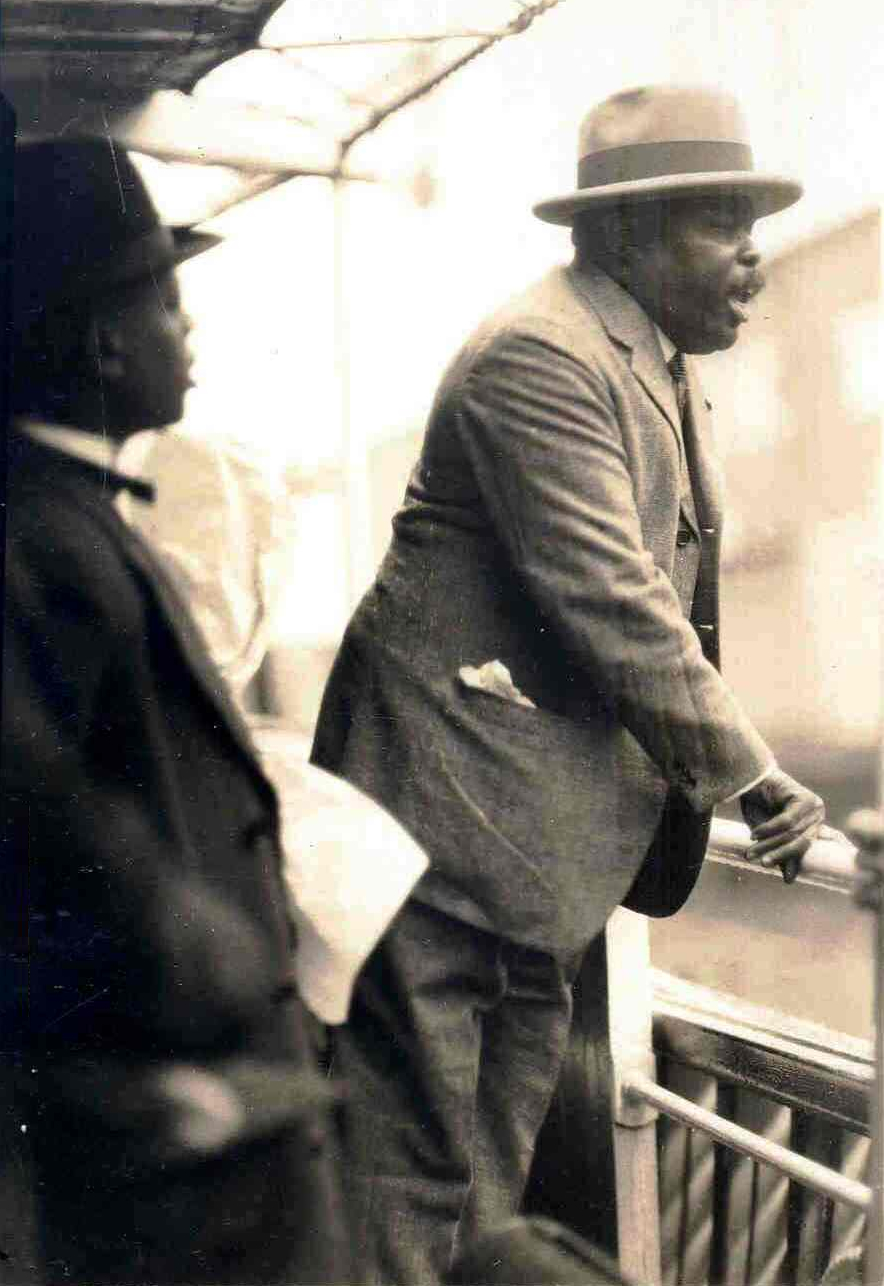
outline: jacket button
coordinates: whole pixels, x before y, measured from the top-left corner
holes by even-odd
[[[687,527],[679,527],[676,536],[676,546],[680,548],[690,544],[692,537],[692,533]]]

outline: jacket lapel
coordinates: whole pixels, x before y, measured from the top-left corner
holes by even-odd
[[[631,371],[668,422],[683,453],[680,418],[672,379],[666,366],[654,326],[642,308],[622,287],[601,271],[591,266],[578,271],[572,268],[570,274],[579,291],[597,314],[611,339],[629,352]]]
[[[229,690],[226,681],[212,659],[184,598],[160,558],[135,530],[127,525],[107,501],[89,497],[88,504],[91,512],[133,567],[149,585],[198,685],[225,723],[236,743],[262,777],[266,778],[260,756],[247,723]]]
[[[231,733],[244,753],[260,768],[260,758],[247,723],[229,690],[226,681],[209,655],[206,645],[183,598],[161,559],[139,534],[120,520],[120,536],[124,550],[131,564],[137,568],[150,585],[162,607],[168,623],[195,677],[205,694],[224,719]]]
[[[236,743],[262,778],[268,780],[248,725],[219,670],[212,659],[184,598],[162,560],[139,534],[122,519],[112,503],[124,480],[122,475],[16,433],[10,436],[10,486],[20,485],[29,475],[41,488],[64,487],[78,504],[86,508],[127,560],[149,585],[198,685],[225,723]]]
[[[686,366],[691,409],[694,422],[695,485],[697,506],[703,517],[703,525],[720,530],[723,507],[722,501],[723,481],[720,464],[714,445],[710,405],[706,400],[692,361],[688,359]]]

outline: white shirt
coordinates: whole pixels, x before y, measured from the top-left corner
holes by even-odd
[[[677,351],[676,346],[660,327],[654,323],[654,328],[662,350],[664,360],[668,367],[668,364]]]
[[[17,421],[17,427],[33,439],[40,441],[68,455],[96,465],[124,473],[117,463],[122,444],[99,434],[69,426],[52,424],[27,418]]]

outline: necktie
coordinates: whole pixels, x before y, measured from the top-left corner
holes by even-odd
[[[684,427],[689,398],[689,393],[685,363],[684,354],[680,352],[676,352],[669,361],[668,366],[674,385],[680,418]]]

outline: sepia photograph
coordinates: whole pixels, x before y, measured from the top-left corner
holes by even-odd
[[[884,22],[872,0],[216,0],[0,0],[0,323],[3,332],[2,877],[0,960],[0,1286],[884,1286],[884,493],[881,250]]]

